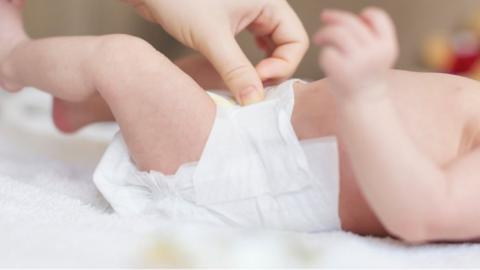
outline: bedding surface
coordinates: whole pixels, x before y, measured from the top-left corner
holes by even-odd
[[[480,244],[440,244],[417,247],[409,247],[394,240],[358,236],[343,232],[315,234],[295,234],[291,233],[209,228],[194,224],[173,224],[147,216],[128,219],[116,215],[94,187],[92,177],[94,166],[107,142],[100,143],[89,135],[66,138],[52,132],[51,123],[44,126],[51,132],[28,131],[28,121],[34,121],[38,124],[39,119],[5,119],[9,114],[0,112],[0,267],[146,267],[150,266],[189,267],[362,267],[480,267]],[[12,108],[7,104],[0,101],[0,108]],[[47,102],[42,105],[43,110],[49,106]],[[98,151],[89,151],[93,147]]]

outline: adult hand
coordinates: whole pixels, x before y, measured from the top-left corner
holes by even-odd
[[[297,68],[309,45],[308,37],[300,20],[286,0],[182,0],[125,0],[135,7],[143,17],[161,25],[166,31],[183,44],[200,52],[208,58],[234,95],[240,104],[246,105],[258,102],[263,99],[263,83],[273,83],[282,81],[290,77]],[[235,39],[236,35],[245,29],[249,30],[256,38],[258,46],[269,55],[254,67],[245,55]]]

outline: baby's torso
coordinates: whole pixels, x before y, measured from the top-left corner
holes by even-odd
[[[471,151],[480,141],[480,84],[466,79],[440,74],[429,74],[393,71],[389,78],[391,88],[390,93],[396,107],[400,120],[414,141],[421,150],[442,166],[446,166],[459,157]],[[324,88],[324,81],[311,85],[297,85],[297,99],[293,122],[300,139],[337,135],[335,124],[335,106],[332,97]],[[343,228],[357,233],[367,234],[386,235],[385,230],[373,213],[360,192],[343,146],[341,139],[339,139],[341,181],[340,186],[340,202],[339,209]],[[381,124],[372,121],[372,125]]]

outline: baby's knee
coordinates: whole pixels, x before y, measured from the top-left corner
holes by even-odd
[[[91,58],[92,61],[97,72],[106,72],[115,73],[119,75],[123,72],[128,72],[129,74],[140,71],[139,69],[150,67],[152,62],[157,62],[165,57],[147,42],[140,38],[122,34],[115,34],[101,37],[98,41],[95,51]]]
[[[130,55],[130,53],[136,54],[134,53],[149,52],[156,50],[148,42],[140,38],[134,36],[123,34],[114,34],[108,35],[102,37],[98,40],[98,44],[97,48],[100,52],[108,55],[115,56],[118,54],[123,55]]]
[[[89,70],[95,82],[97,90],[105,97],[113,95],[123,95],[122,91],[125,87],[126,80],[131,81],[132,78],[140,78],[147,74],[160,71],[163,66],[167,63],[168,59],[147,42],[139,38],[127,35],[117,34],[102,37],[99,39],[95,49],[89,60]]]

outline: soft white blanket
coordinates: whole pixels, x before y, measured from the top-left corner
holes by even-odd
[[[100,196],[91,181],[92,166],[80,166],[46,157],[47,153],[32,151],[31,140],[21,136],[5,136],[9,131],[0,129],[0,267],[141,267],[150,266],[211,267],[215,266],[232,267],[304,267],[308,266],[323,267],[480,267],[480,245],[467,244],[459,245],[431,245],[419,247],[409,247],[393,240],[362,237],[342,232],[326,233],[313,235],[215,228],[208,228],[193,224],[172,224],[150,217],[140,217],[132,219],[125,219],[111,212],[108,205]],[[92,164],[99,157],[91,156]]]

